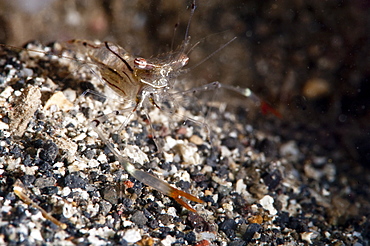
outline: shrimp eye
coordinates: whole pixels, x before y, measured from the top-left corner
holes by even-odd
[[[141,69],[146,69],[148,64],[146,60],[147,59],[141,58],[135,58],[134,62],[135,66]]]
[[[182,66],[184,66],[188,64],[189,58],[188,56],[184,54],[185,55],[181,56],[180,60],[182,61]]]

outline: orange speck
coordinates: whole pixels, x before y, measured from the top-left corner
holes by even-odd
[[[142,246],[152,246],[154,245],[154,241],[153,238],[152,238],[148,236],[143,236],[143,237],[140,241],[136,242],[137,245]]]
[[[282,116],[279,111],[270,106],[269,104],[263,101],[262,100],[261,107],[260,105],[262,113],[265,115],[268,113],[272,113],[273,114],[279,118],[282,118]]]
[[[259,224],[263,223],[263,217],[260,215],[255,215],[257,216],[253,216],[249,218],[248,217],[248,222],[251,223],[255,223]]]
[[[134,185],[134,183],[128,180],[124,181],[125,186],[128,188],[132,188]]]
[[[200,241],[195,244],[195,246],[209,246],[210,244],[210,242],[208,240],[204,239]]]
[[[205,196],[212,196],[213,195],[212,191],[208,190],[205,190],[204,193]]]

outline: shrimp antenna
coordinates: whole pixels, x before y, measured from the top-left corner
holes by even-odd
[[[196,47],[197,46],[204,41],[209,38],[213,36],[218,35],[221,33],[225,33],[227,31],[222,31],[224,32],[214,33],[202,38],[197,42],[187,51],[186,55],[189,55]],[[221,47],[220,49],[214,52],[213,53],[212,55],[216,53],[224,47]],[[225,46],[232,42],[234,40],[229,41],[226,45],[225,43]],[[234,39],[236,38],[235,36]]]
[[[186,55],[189,55],[195,48],[197,46],[205,39],[203,39],[197,42],[188,50]]]
[[[191,67],[187,69],[182,70],[182,73],[186,73],[193,69],[197,67],[209,59],[217,53],[223,49],[236,39],[238,37],[234,37],[226,43],[224,44],[215,51],[206,57],[196,64]],[[197,45],[199,44],[199,42],[195,44],[188,53]]]
[[[195,2],[195,0],[194,0],[191,6],[191,11],[188,23],[187,22],[187,26],[185,34],[185,39],[184,39],[186,43],[190,40],[189,39],[188,37],[191,21],[193,16],[195,12],[196,7]]]
[[[184,40],[182,46],[182,50],[179,50],[182,52],[179,52],[179,56],[181,56],[182,53],[186,53],[184,52],[189,43],[190,40],[189,31],[192,18],[195,12],[196,7],[195,0],[193,0],[193,3],[191,5],[191,11],[187,25],[186,29],[185,34]],[[173,34],[173,38],[171,44],[171,50],[173,49],[174,39],[175,34],[174,36]],[[174,34],[178,26],[178,24],[177,22],[175,26],[174,32]]]
[[[174,27],[172,41],[171,40],[171,45],[170,49],[172,52],[173,49],[175,37],[175,34],[177,30],[177,28],[179,24],[178,22],[177,22]]]

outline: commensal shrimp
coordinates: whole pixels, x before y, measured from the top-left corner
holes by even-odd
[[[134,102],[134,107],[129,107],[126,111],[131,110],[131,113],[144,107],[147,100],[156,107],[160,109],[159,102],[171,87],[171,80],[179,74],[181,70],[188,62],[189,57],[183,52],[189,41],[186,33],[186,39],[182,49],[178,52],[174,52],[166,59],[157,59],[152,61],[141,58],[134,57],[121,47],[117,45],[107,42],[99,44],[84,40],[72,40],[68,42],[66,47],[81,53],[89,59],[89,63],[96,65],[98,71],[101,79],[123,99],[129,101]],[[172,198],[184,207],[193,212],[197,212],[179,197],[184,197],[194,202],[203,203],[203,201],[196,197],[173,187],[156,177],[146,172],[137,169],[129,162],[128,158],[122,156],[104,134],[98,125],[102,122],[95,118],[90,124],[127,172],[141,182],[159,191]],[[193,3],[191,15],[193,15],[196,6]]]
[[[183,67],[188,64],[189,58],[185,52],[190,40],[188,33],[192,16],[195,10],[195,2],[193,2],[184,42],[178,51],[172,52],[165,58],[146,59],[139,57],[134,57],[121,47],[110,42],[96,43],[85,40],[72,40],[67,43],[67,47],[84,55],[92,64],[96,66],[102,80],[124,100],[133,102],[133,106],[127,108],[120,111],[115,112],[115,114],[129,111],[133,112],[144,107],[148,104],[161,109],[162,103],[171,100],[172,96],[184,95],[188,93],[210,90],[214,90],[221,88],[234,91],[259,103],[263,111],[270,111],[276,114],[279,114],[263,102],[247,88],[236,87],[215,82],[188,90],[174,93],[169,92],[172,88],[174,78],[180,74],[189,71]],[[170,197],[189,210],[194,212],[196,211],[179,197],[184,197],[195,202],[202,203],[203,201],[196,197],[173,187],[156,177],[146,172],[136,169],[125,156],[124,158],[103,133],[103,131],[99,126],[101,122],[97,118],[90,123],[92,127],[128,173],[141,182],[161,192]],[[235,39],[234,38],[215,52],[217,52]],[[121,131],[125,124],[120,129]]]

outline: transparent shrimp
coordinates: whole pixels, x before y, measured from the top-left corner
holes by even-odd
[[[117,114],[129,111],[133,112],[144,107],[148,102],[159,109],[162,101],[168,99],[168,94],[166,94],[172,87],[171,81],[181,73],[182,69],[188,62],[189,58],[184,52],[189,40],[186,33],[186,38],[184,44],[178,52],[173,52],[165,58],[146,59],[139,57],[134,57],[121,47],[112,43],[108,42],[97,44],[93,42],[85,40],[72,40],[66,43],[66,47],[82,54],[88,58],[88,63],[96,66],[99,73],[98,78],[100,78],[124,100],[129,102],[133,102],[135,105],[114,113]],[[122,156],[104,134],[99,126],[101,122],[98,118],[91,122],[91,125],[98,134],[101,139],[115,156],[126,171],[135,178],[141,182],[159,191],[172,198],[181,205],[192,212],[197,212],[179,197],[182,197],[198,203],[204,203],[199,198],[175,188],[158,178],[146,172],[137,169],[129,162],[128,158]],[[196,6],[193,3],[191,15],[193,15]],[[124,122],[120,129],[126,126]]]
[[[192,93],[201,91],[216,90],[220,88],[234,91],[259,103],[264,111],[268,111],[275,112],[268,105],[260,100],[250,89],[230,86],[215,82],[203,86],[180,92],[170,92],[173,86],[173,81],[179,74],[187,72],[200,64],[198,64],[188,70],[183,68],[188,64],[189,58],[185,52],[189,43],[190,39],[188,35],[191,19],[195,10],[195,2],[193,2],[184,41],[178,50],[166,56],[159,58],[146,59],[141,57],[135,57],[118,45],[109,42],[97,43],[85,40],[72,40],[67,43],[67,47],[84,55],[88,58],[89,62],[96,66],[102,80],[122,98],[126,101],[132,102],[134,105],[114,113],[118,114],[129,111],[133,112],[144,107],[149,104],[160,109],[164,101],[174,105],[174,98],[184,96],[188,93]],[[137,169],[129,162],[127,158],[123,157],[103,133],[99,126],[101,122],[98,118],[90,124],[110,150],[116,157],[127,172],[138,180],[159,191],[170,197],[189,210],[195,212],[187,203],[180,199],[181,196],[195,202],[202,203],[203,201],[192,195],[177,189],[156,177]],[[235,37],[215,52],[216,53],[235,39]],[[127,119],[118,130],[119,131],[123,129],[127,123]],[[206,131],[209,132],[208,126],[199,122],[198,123],[206,127]],[[211,55],[204,59],[201,63],[210,58]],[[192,118],[186,120],[195,121]],[[157,148],[161,148],[157,143]]]

